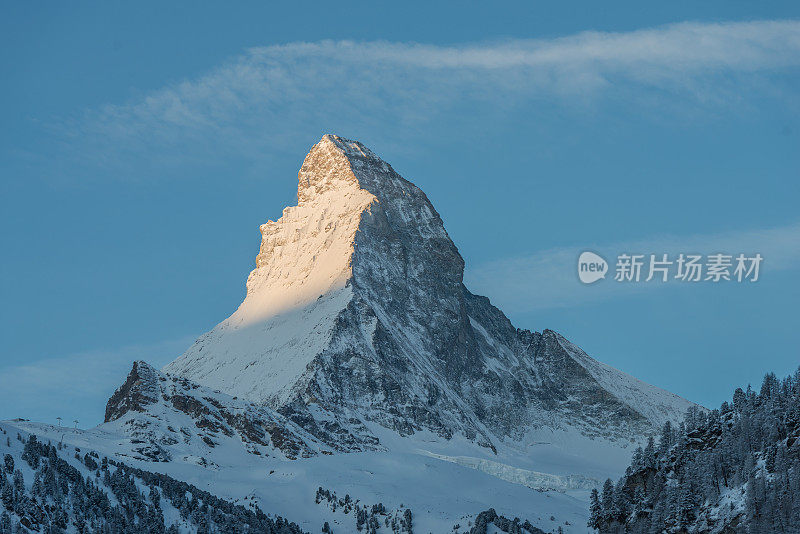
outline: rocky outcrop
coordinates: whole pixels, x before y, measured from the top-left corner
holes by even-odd
[[[157,401],[157,371],[144,362],[134,361],[132,369],[123,385],[118,388],[109,400],[106,406],[104,422],[110,422],[120,418],[130,411],[139,412],[145,412],[147,407]]]
[[[106,430],[118,429],[129,436],[133,455],[141,459],[156,461],[169,461],[175,453],[196,454],[198,458],[208,456],[210,450],[225,442],[233,442],[237,449],[258,455],[276,455],[290,458],[305,457],[334,450],[341,444],[340,440],[332,440],[336,446],[329,447],[269,408],[254,405],[195,384],[184,378],[163,374],[142,361],[136,361],[124,384],[111,396],[106,409]]]

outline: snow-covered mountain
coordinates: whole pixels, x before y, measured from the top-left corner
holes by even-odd
[[[241,307],[161,371],[139,360],[108,402],[103,425],[84,431],[19,420],[1,423],[0,430],[79,449],[138,469],[135,479],[180,480],[213,495],[224,509],[240,504],[288,517],[303,529],[318,533],[326,522],[334,532],[557,532],[586,532],[589,491],[607,477],[621,476],[635,447],[669,421],[677,423],[692,403],[594,360],[556,332],[519,330],[485,297],[475,296],[463,284],[464,262],[426,195],[359,143],[327,134],[308,154],[299,173],[298,205],[284,209],[281,219],[261,225],[262,244]],[[182,519],[180,532],[198,532],[196,518]],[[530,519],[527,529],[507,518]],[[154,504],[144,498],[141,510]]]
[[[164,371],[277,410],[331,447],[342,437],[366,449],[383,448],[378,437],[366,428],[373,422],[406,437],[425,430],[447,440],[457,435],[496,451],[504,443],[518,443],[541,429],[575,432],[604,440],[626,442],[653,432],[667,420],[677,421],[691,403],[599,363],[554,331],[532,332],[518,329],[486,298],[471,294],[462,283],[464,263],[427,196],[362,144],[327,134],[307,155],[299,173],[298,205],[284,209],[281,219],[261,225],[262,241],[256,264],[247,281],[247,296],[235,313],[199,339],[186,353],[165,367]]]

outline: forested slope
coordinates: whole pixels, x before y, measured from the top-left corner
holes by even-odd
[[[678,429],[666,423],[657,444],[652,439],[646,448],[637,450],[625,475],[615,484],[608,479],[602,492],[592,494],[590,526],[604,532],[784,532],[791,533],[800,532],[800,396],[800,369],[795,374],[780,381],[774,374],[765,375],[760,391],[736,389],[731,402],[724,402],[720,408],[706,413],[692,407]]]

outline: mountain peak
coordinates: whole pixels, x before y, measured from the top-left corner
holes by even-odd
[[[464,261],[446,231],[440,217],[424,193],[359,142],[327,134],[308,153],[299,172],[298,205],[286,208],[281,218],[261,225],[262,241],[255,268],[247,279],[247,296],[238,309],[164,370],[253,402],[266,404],[298,422],[333,421],[371,447],[370,422],[406,435],[427,430],[447,439],[459,435],[493,450],[503,438],[533,439],[529,433],[558,431],[625,440],[653,431],[665,420],[678,420],[689,403],[600,364],[550,330],[541,334],[519,330],[487,298],[474,296],[463,285]]]
[[[333,134],[325,134],[315,148],[321,144],[325,145],[330,144],[334,146],[346,156],[351,157],[381,160],[376,155],[359,141],[347,139]]]
[[[357,189],[363,188],[356,173],[356,169],[366,166],[372,166],[388,171],[388,165],[362,144],[358,142],[327,133],[308,153],[298,174],[298,204],[302,205],[313,200],[316,196],[338,190],[344,193]]]

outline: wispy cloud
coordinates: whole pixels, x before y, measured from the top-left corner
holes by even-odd
[[[76,418],[86,427],[102,422],[104,405],[110,396],[124,381],[134,360],[144,360],[159,368],[183,353],[193,342],[195,336],[191,336],[145,345],[135,345],[106,350],[97,350],[38,360],[33,364],[0,367],[0,419],[19,417],[40,421],[55,423],[58,416],[69,422]]]
[[[251,156],[294,146],[300,137],[316,136],[331,129],[341,133],[382,132],[390,125],[395,139],[406,133],[424,130],[424,125],[457,107],[481,102],[480,110],[505,110],[544,99],[583,105],[603,96],[652,102],[652,96],[724,103],[765,84],[773,74],[800,66],[800,20],[733,23],[684,23],[623,33],[588,32],[560,38],[442,46],[410,43],[327,41],[254,48],[198,78],[170,85],[129,103],[106,106],[61,126],[73,141],[97,145],[95,151],[79,151],[114,162],[127,153],[139,154],[146,147],[149,157],[169,158],[170,151],[191,144],[195,154]],[[188,154],[176,151],[183,162]]]
[[[762,279],[772,272],[790,269],[800,269],[800,223],[783,227],[734,233],[681,236],[656,236],[628,242],[606,243],[588,243],[577,246],[545,250],[528,256],[502,259],[482,264],[467,270],[464,281],[472,291],[489,297],[495,305],[506,311],[515,312],[572,306],[627,296],[660,288],[676,288],[686,284],[680,282],[620,283],[613,280],[616,257],[621,253],[668,254],[674,260],[679,253],[714,254],[719,253],[752,255],[759,252],[764,259],[761,270]],[[580,252],[590,250],[601,254],[609,263],[610,275],[605,279],[587,287],[578,280],[577,263]]]

